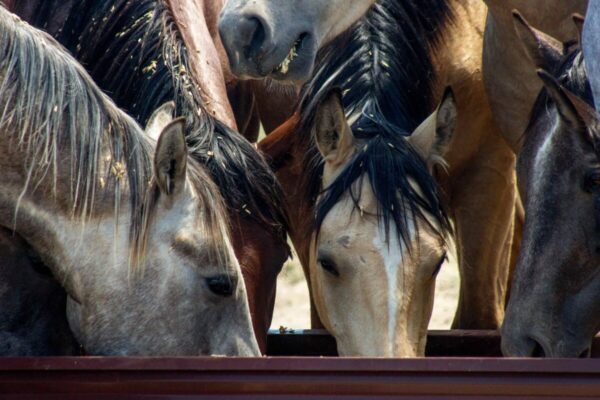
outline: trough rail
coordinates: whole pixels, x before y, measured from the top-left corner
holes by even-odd
[[[454,398],[485,399],[560,399],[600,399],[600,359],[537,359],[459,358],[436,357],[423,359],[384,359],[317,357],[269,357],[248,359],[217,357],[181,358],[89,357],[64,357],[60,358],[12,358],[0,359],[0,399],[188,399],[200,397],[215,399],[266,399],[375,398],[447,399]],[[499,344],[498,334],[492,332],[431,332],[429,352],[453,352],[463,345],[463,353],[481,352],[487,345],[490,352],[498,350],[493,343]],[[270,351],[287,342],[299,344],[304,340],[313,342],[312,352],[319,350],[315,343],[330,344],[332,339],[322,332],[309,331],[282,335],[270,334]]]

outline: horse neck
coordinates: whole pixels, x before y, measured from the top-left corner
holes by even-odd
[[[210,2],[189,0],[166,0],[188,50],[190,59],[191,73],[198,86],[202,88],[201,93],[209,113],[224,123],[233,130],[237,130],[235,117],[227,96],[225,82],[233,82],[233,76],[229,70],[226,53],[217,32],[217,24],[220,7]]]
[[[101,183],[95,182],[97,192],[92,203],[87,206],[94,209],[91,217],[74,215],[71,193],[71,180],[66,174],[60,173],[56,180],[50,175],[40,181],[35,180],[35,173],[29,180],[27,167],[14,163],[9,167],[5,165],[2,175],[6,177],[0,188],[0,218],[4,227],[15,231],[25,239],[72,296],[77,296],[79,292],[77,283],[73,279],[75,273],[85,277],[85,271],[99,260],[106,259],[108,264],[113,260],[127,259],[128,252],[130,209],[124,192],[119,212],[121,224],[118,230],[114,212],[114,193],[111,189],[103,192]],[[2,159],[24,160],[22,153],[7,151],[6,146],[1,146],[0,153]],[[114,248],[114,254],[109,258],[95,249]],[[28,179],[28,191],[23,189]],[[127,276],[127,267],[121,271]],[[99,241],[111,241],[101,245]]]

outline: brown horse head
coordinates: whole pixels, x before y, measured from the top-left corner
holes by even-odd
[[[219,28],[232,70],[238,77],[260,79],[266,77],[297,83],[302,83],[309,79],[314,66],[318,50],[347,29],[366,13],[375,0],[320,0],[298,1],[263,0],[252,1],[242,0],[228,0],[222,12]]]
[[[577,47],[568,50],[559,63],[555,62],[560,54],[549,52],[550,41],[530,29],[530,39],[523,41],[537,67],[551,67],[553,71],[537,70],[545,88],[536,102],[518,162],[517,170],[519,186],[526,213],[521,253],[519,257],[505,320],[502,329],[502,350],[508,356],[576,357],[589,354],[592,339],[600,327],[600,276],[597,269],[600,264],[600,152],[598,123],[581,51]]]

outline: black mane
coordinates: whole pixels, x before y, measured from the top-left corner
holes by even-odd
[[[342,90],[345,113],[352,121],[352,130],[362,147],[334,183],[324,192],[317,206],[315,230],[319,228],[327,214],[348,189],[357,203],[360,190],[355,187],[355,182],[360,186],[363,181],[357,181],[364,173],[368,177],[379,204],[379,213],[383,218],[387,234],[391,220],[396,224],[400,238],[408,245],[407,223],[410,218],[423,217],[423,212],[429,213],[440,227],[434,227],[442,237],[451,229],[448,218],[440,201],[439,190],[424,161],[405,138],[435,110],[433,87],[436,78],[431,56],[442,39],[443,26],[452,23],[453,17],[446,0],[379,0],[366,16],[346,33],[322,50],[314,77],[305,87],[301,104],[301,122],[298,134],[305,134],[305,140],[312,140],[315,110],[333,87]],[[307,162],[311,167],[307,183],[313,202],[319,194],[323,162],[313,143]],[[413,187],[412,180],[418,188]]]
[[[273,173],[260,155],[247,140],[211,116],[204,105],[198,87],[192,81],[187,50],[169,10],[163,0],[83,0],[74,2],[64,23],[53,34],[62,44],[66,46],[87,69],[102,89],[106,91],[120,107],[126,110],[144,126],[155,109],[169,101],[176,102],[176,116],[185,116],[187,121],[186,134],[191,155],[207,167],[220,190],[229,209],[239,212],[245,218],[253,218],[275,232],[282,241],[286,240],[287,217],[283,205],[283,194]],[[32,23],[43,26],[52,18],[51,11],[59,8],[64,0],[40,1],[39,9],[46,13],[32,13]]]
[[[565,55],[562,60],[553,71],[549,71],[560,83],[563,86],[586,102],[590,107],[595,108],[592,90],[587,75],[583,54],[581,48],[578,43],[566,43],[566,48]],[[528,132],[536,122],[540,115],[548,110],[552,100],[544,87],[538,96],[530,115],[530,122],[525,132]]]

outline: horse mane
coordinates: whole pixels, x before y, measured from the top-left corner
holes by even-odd
[[[187,122],[185,131],[191,156],[206,167],[219,189],[229,210],[241,214],[242,218],[252,218],[274,233],[282,242],[286,244],[287,215],[285,210],[282,191],[273,173],[262,157],[248,141],[212,116],[206,108],[198,86],[190,74],[188,51],[170,10],[163,0],[111,0],[107,1],[83,0],[73,6],[63,27],[57,32],[56,37],[69,48],[89,71],[98,84],[121,106],[142,124],[146,124],[155,109],[170,100],[176,103],[176,115],[185,117]]]
[[[15,212],[15,226],[20,202],[25,194],[34,192],[44,182],[51,182],[51,194],[57,203],[70,209],[71,217],[85,222],[101,215],[104,211],[97,208],[101,200],[112,204],[115,221],[115,241],[117,237],[122,198],[128,194],[131,212],[129,235],[129,264],[133,271],[140,266],[144,258],[149,231],[156,208],[159,189],[153,179],[152,148],[143,131],[134,120],[116,106],[97,86],[85,70],[63,47],[47,34],[32,27],[0,6],[0,130],[17,133],[6,139],[7,144],[23,152],[27,175]],[[227,239],[225,225],[218,226],[220,216],[223,212],[217,190],[200,168],[191,168],[190,178],[194,181],[200,200],[199,205],[205,212],[205,227],[211,240],[211,257],[221,257],[222,242]],[[68,179],[62,179],[59,186],[59,174],[66,174]]]
[[[348,189],[357,206],[362,180],[358,180],[364,173],[368,176],[379,205],[378,214],[382,215],[387,235],[391,220],[395,223],[402,241],[409,245],[408,222],[410,218],[421,217],[442,237],[451,229],[448,217],[439,199],[439,190],[424,161],[405,138],[434,111],[434,92],[435,72],[431,55],[442,40],[443,27],[453,22],[453,15],[447,0],[379,0],[360,21],[328,46],[321,50],[313,79],[305,87],[300,105],[301,117],[298,133],[310,150],[306,161],[310,171],[304,184],[313,202],[322,194],[317,206],[315,225],[317,232],[328,212]],[[320,187],[323,161],[313,142],[312,130],[317,107],[332,88],[338,88],[342,91],[343,104],[355,138],[360,141],[362,147],[334,183],[323,194]],[[436,228],[423,214],[428,213],[438,223]]]
[[[554,70],[549,72],[560,82],[560,84],[579,97],[593,108],[595,108],[593,94],[587,74],[583,53],[579,44],[575,42],[570,42],[565,45],[565,54]],[[538,118],[541,115],[549,110],[549,106],[552,100],[544,87],[538,96],[530,114],[529,124],[524,134],[532,129]]]

